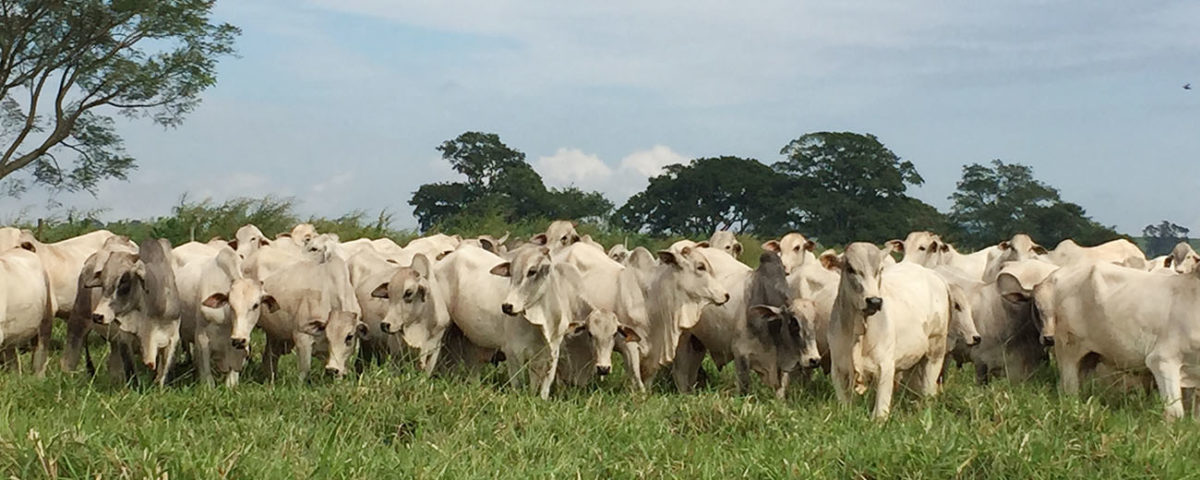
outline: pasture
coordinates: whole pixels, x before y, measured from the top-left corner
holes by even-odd
[[[363,376],[336,381],[319,375],[306,385],[294,379],[294,359],[288,356],[281,367],[284,378],[274,385],[263,385],[256,361],[236,390],[196,386],[187,366],[167,389],[151,388],[148,377],[132,389],[113,384],[105,375],[65,374],[52,367],[44,380],[10,371],[0,374],[0,465],[10,478],[474,478],[482,477],[683,478],[1185,478],[1197,476],[1200,440],[1194,420],[1165,424],[1157,395],[1118,393],[1093,384],[1091,399],[1064,398],[1055,392],[1053,372],[1046,368],[1031,383],[1014,385],[1002,380],[985,387],[975,386],[970,368],[951,369],[941,396],[927,401],[902,393],[890,420],[881,424],[869,420],[866,400],[847,407],[838,405],[827,378],[818,374],[809,388],[794,384],[787,401],[779,401],[761,384],[753,395],[737,396],[731,367],[719,372],[706,364],[712,381],[693,396],[676,394],[662,382],[646,394],[632,394],[620,369],[590,389],[558,388],[549,402],[506,386],[502,367],[474,374],[456,371],[432,379],[403,364],[367,369]],[[94,341],[93,354],[102,366],[103,345]],[[255,336],[255,351],[261,352],[261,337]]]

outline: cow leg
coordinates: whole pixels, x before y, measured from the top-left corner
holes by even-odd
[[[676,351],[676,355],[672,369],[672,373],[677,389],[681,393],[690,393],[696,385],[705,351],[703,345],[690,334],[686,333],[680,338]]]
[[[159,387],[164,387],[169,375],[169,372],[173,364],[176,352],[179,342],[179,338],[177,334],[169,340],[168,344],[161,352],[161,358],[157,375],[156,381]]]
[[[273,383],[275,382],[277,374],[278,360],[282,346],[280,340],[276,340],[268,336],[266,342],[263,354],[263,364],[267,377],[268,382]]]
[[[299,379],[302,383],[307,380],[312,361],[313,343],[313,338],[305,334],[299,334],[294,337],[295,351],[297,356],[298,374]]]
[[[1181,366],[1178,362],[1163,358],[1156,354],[1151,354],[1147,360],[1147,364],[1154,376],[1161,396],[1164,403],[1164,413],[1167,420],[1172,421],[1182,417],[1184,413],[1182,402],[1182,375]]]
[[[48,349],[51,337],[53,316],[48,316],[40,324],[35,341],[34,349],[32,353],[32,366],[35,377],[44,377],[46,368],[48,361]]]
[[[549,356],[548,360],[549,364],[547,370],[540,386],[539,396],[544,400],[548,399],[552,385],[556,377],[560,354],[561,345],[551,345],[548,352]]]
[[[836,363],[832,363],[832,367],[831,378],[836,396],[839,402],[845,404],[851,403],[852,399],[851,395],[854,379],[852,371],[845,370]]]
[[[62,357],[60,361],[61,370],[65,372],[74,372],[78,366],[79,361],[86,348],[85,344],[88,331],[89,318],[84,318],[83,315],[74,313],[68,317],[67,325],[66,340]]]
[[[1064,348],[1055,347],[1055,356],[1059,366],[1060,378],[1060,388],[1063,393],[1069,395],[1079,395],[1080,389],[1080,362],[1082,355]]]
[[[626,371],[635,389],[640,393],[644,393],[646,389],[641,375],[640,362],[641,357],[640,344],[636,342],[627,342],[622,338],[618,338],[616,342],[617,349],[621,354],[624,360]]]
[[[193,357],[196,359],[195,366],[199,382],[204,385],[210,387],[214,386],[214,382],[212,371],[211,347],[207,329],[197,326],[197,330],[195,334],[195,340],[192,345],[193,351]]]
[[[790,372],[782,371],[779,375],[779,386],[776,391],[776,398],[780,400],[786,400],[787,390],[790,383]]]
[[[923,368],[923,374],[919,376],[919,380],[916,386],[920,395],[926,397],[937,396],[939,389],[939,375],[943,370],[945,355],[940,353],[935,353],[934,355],[925,357]]]
[[[437,328],[432,332],[430,338],[421,346],[420,361],[421,368],[428,375],[432,375],[437,364],[442,348],[446,328]]]
[[[987,365],[980,361],[975,363],[975,377],[977,385],[983,386],[989,384],[989,374]]]
[[[514,351],[505,352],[506,358],[505,362],[507,365],[509,374],[508,383],[514,389],[519,390],[523,385],[522,368],[526,368],[527,364],[526,358],[522,355]]]
[[[123,351],[121,346],[115,341],[109,341],[110,349],[107,356],[106,365],[107,371],[111,379],[118,383],[124,383],[127,379],[125,372],[125,366],[126,362],[123,356]]]
[[[741,395],[746,395],[749,393],[751,386],[751,381],[749,359],[742,355],[740,355],[735,358],[735,364],[739,393]]]
[[[879,372],[876,378],[875,385],[876,395],[873,415],[876,420],[886,420],[890,413],[890,407],[894,388],[895,370],[894,360],[887,358],[879,362]]]

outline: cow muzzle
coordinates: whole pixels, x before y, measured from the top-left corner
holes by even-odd
[[[91,320],[95,323],[100,325],[104,325],[108,324],[104,315],[97,313],[93,313],[91,316]]]
[[[504,303],[501,307],[502,312],[507,315],[514,316],[518,314],[518,313],[514,307],[511,303]]]
[[[870,297],[865,299],[866,306],[863,311],[864,314],[868,316],[872,315],[880,311],[882,307],[883,303],[883,299],[879,297]]]
[[[714,302],[716,306],[721,306],[727,303],[731,298],[730,294],[726,293],[725,293],[722,300],[718,302]]]
[[[234,349],[241,350],[245,350],[248,344],[248,340],[245,338],[231,338],[231,345]]]
[[[338,368],[334,367],[326,367],[325,369],[326,373],[332,376],[340,378],[343,374],[342,370]]]
[[[605,376],[611,373],[611,366],[597,366],[597,375],[601,376]]]
[[[983,338],[979,335],[973,335],[967,342],[967,346],[975,346],[979,344]]]
[[[391,329],[392,328],[390,323],[381,323],[380,326],[381,331],[386,334],[391,334],[393,333]]]
[[[819,366],[820,364],[820,359],[819,357],[817,358],[812,358],[808,359],[805,363],[805,367],[808,368],[814,368]]]
[[[1055,346],[1055,339],[1053,335],[1043,335],[1041,338],[1042,345],[1047,346]]]

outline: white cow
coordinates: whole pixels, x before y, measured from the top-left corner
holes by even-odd
[[[1173,249],[1171,253],[1162,260],[1162,266],[1166,268],[1170,268],[1177,273],[1189,273],[1193,271],[1200,262],[1200,254],[1197,254],[1187,242],[1179,242]]]
[[[57,316],[67,318],[70,314],[75,302],[78,276],[86,259],[91,255],[102,248],[106,241],[116,235],[106,230],[99,230],[51,244],[45,244],[38,241],[28,231],[23,231],[20,240],[20,246],[37,254],[51,281],[51,289],[56,298]]]
[[[714,232],[708,241],[709,248],[713,248],[723,250],[735,259],[739,258],[743,251],[743,246],[732,232],[722,230]]]
[[[1171,420],[1183,416],[1182,389],[1200,387],[1200,295],[1200,274],[1162,275],[1105,263],[1060,268],[1036,287],[1033,294],[1042,324],[1042,336],[1045,343],[1053,345],[1060,376],[1060,388],[1067,394],[1079,394],[1081,368],[1086,357],[1094,353],[1104,365],[1126,372],[1151,372],[1164,402],[1166,419]]]
[[[199,380],[206,385],[213,385],[212,374],[214,363],[218,372],[226,373],[226,386],[235,387],[249,353],[249,334],[256,325],[264,308],[268,308],[274,299],[263,292],[262,281],[244,278],[240,266],[240,259],[233,249],[225,247],[212,258],[193,261],[179,270],[176,279],[182,307],[181,318],[181,337],[193,346],[193,357],[196,361]]]
[[[549,225],[545,233],[535,235],[530,239],[530,243],[548,247],[552,254],[563,248],[580,241],[583,238],[577,233],[574,222],[562,220],[556,220]]]
[[[801,234],[792,232],[785,235],[780,240],[771,240],[762,244],[763,250],[779,253],[786,273],[790,273],[795,269],[803,265],[814,265],[818,263],[814,252],[815,242],[807,239]]]
[[[901,252],[903,256],[901,262],[912,263],[930,268],[936,267],[941,261],[942,248],[944,244],[939,236],[931,232],[925,231],[911,232],[904,240],[889,240],[886,244],[891,247],[893,251]]]
[[[54,314],[57,309],[54,296],[51,291],[51,281],[39,257],[35,253],[19,248],[13,248],[0,253],[0,353],[9,358],[16,358],[20,348],[33,342],[32,371],[39,377],[44,376],[48,355],[48,347]]]
[[[697,246],[695,250],[707,259],[716,279],[727,293],[729,300],[704,307],[697,323],[685,329],[677,343],[672,372],[677,389],[681,392],[690,392],[699,379],[702,360],[707,352],[719,368],[734,360],[735,341],[745,327],[747,310],[746,295],[754,271],[724,251],[713,248]],[[675,244],[676,249],[692,242],[682,241]]]
[[[707,254],[687,242],[678,242],[669,248],[658,252],[660,263],[650,284],[646,298],[651,327],[648,355],[643,356],[643,362],[640,368],[644,381],[652,380],[660,368],[673,364],[682,333],[694,327],[700,322],[702,309],[710,304],[723,305],[732,297],[716,276]]]
[[[14,227],[0,227],[0,253],[10,249],[19,247],[21,242],[22,230]]]
[[[969,254],[960,254],[954,246],[948,243],[942,242],[940,246],[940,257],[937,264],[958,270],[963,273],[966,277],[977,280],[982,280],[988,265],[988,259],[999,254],[999,247],[994,245]]]
[[[869,243],[853,243],[847,247],[842,267],[842,275],[828,333],[835,391],[840,402],[850,402],[852,392],[863,393],[870,384],[876,391],[874,418],[885,420],[890,411],[893,389],[898,373],[903,372],[907,384],[920,395],[931,396],[938,392],[938,379],[945,356],[952,303],[949,289],[944,281],[929,269],[911,264],[884,265],[884,258],[890,254],[890,248],[880,249]]]
[[[1145,270],[1146,258],[1144,254],[1135,244],[1125,239],[1118,239],[1093,247],[1082,247],[1071,239],[1065,239],[1051,252],[1046,256],[1046,260],[1060,266],[1066,266],[1090,263],[1110,263]]]
[[[272,381],[276,377],[278,357],[295,348],[300,380],[306,379],[311,366],[311,359],[314,354],[326,354],[326,372],[338,377],[346,373],[345,363],[356,347],[359,338],[365,337],[367,326],[359,320],[360,308],[352,292],[344,263],[336,257],[325,263],[305,261],[288,266],[263,280],[262,288],[278,307],[260,315],[259,324],[267,335],[267,343],[264,364]]]
[[[990,283],[995,280],[999,272],[1006,263],[1034,259],[1042,259],[1044,255],[1049,253],[1045,248],[1038,244],[1027,234],[1020,233],[1015,235],[1009,240],[1003,241],[996,245],[996,249],[990,253],[982,281]]]
[[[239,228],[235,233],[234,240],[229,241],[228,245],[236,251],[241,258],[248,259],[258,248],[269,245],[272,243],[261,231],[258,227],[252,224],[248,224]]]

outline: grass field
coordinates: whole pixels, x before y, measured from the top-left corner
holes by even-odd
[[[977,388],[968,369],[952,370],[942,396],[929,401],[901,394],[890,421],[880,425],[869,420],[866,398],[851,407],[837,404],[827,379],[818,375],[810,389],[794,388],[786,401],[775,400],[765,388],[750,396],[736,396],[731,368],[719,372],[708,364],[712,385],[694,395],[678,395],[659,385],[649,394],[631,394],[620,371],[588,389],[558,389],[549,402],[505,387],[502,369],[429,378],[401,366],[374,368],[361,377],[339,381],[320,377],[305,385],[294,379],[290,355],[281,368],[287,378],[272,386],[261,384],[254,364],[235,391],[197,387],[187,373],[167,389],[116,386],[105,376],[67,375],[53,368],[45,380],[6,371],[0,375],[0,465],[11,478],[420,478],[640,477],[717,478],[737,477],[898,478],[1184,478],[1200,476],[1200,427],[1190,419],[1166,425],[1154,396],[1101,391],[1087,400],[1059,397],[1048,369],[1033,383],[1013,386],[1003,381]]]

